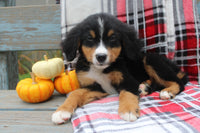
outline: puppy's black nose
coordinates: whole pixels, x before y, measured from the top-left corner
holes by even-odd
[[[107,56],[106,54],[98,54],[97,53],[96,58],[99,63],[102,63],[106,60]]]

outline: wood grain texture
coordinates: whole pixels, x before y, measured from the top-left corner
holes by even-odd
[[[17,56],[17,52],[13,51],[12,52],[10,51],[5,53],[7,53],[7,65],[8,81],[8,85],[9,89],[15,89],[16,86],[19,80],[18,75],[18,64],[17,59],[18,61]],[[0,71],[0,75],[1,77],[1,73]]]
[[[61,40],[60,25],[60,6],[58,5],[41,5],[37,6],[33,6],[13,7],[1,7],[0,10],[0,44],[0,51],[11,51],[32,50],[37,50],[56,49],[60,49],[60,45],[59,44]]]
[[[51,99],[47,101],[42,103],[32,104],[23,102],[17,95],[16,91],[14,90],[0,90],[0,132],[5,133],[58,133],[73,133],[73,130],[71,122],[69,122],[66,124],[57,126],[52,123],[51,121],[51,117],[52,113],[56,110],[57,107],[63,103],[66,97],[61,95],[56,92],[53,95]]]
[[[10,6],[15,6],[16,4],[16,0],[2,0],[4,1],[1,0],[0,3],[0,7],[4,7],[7,6],[5,7]]]
[[[52,4],[56,4],[56,0],[16,0],[16,6],[29,5],[45,5]]]
[[[0,66],[1,70],[0,68],[0,88],[6,90],[11,89],[15,89],[16,86],[18,81],[18,69],[17,56],[17,52],[0,52],[0,62],[1,60]]]
[[[9,87],[8,80],[7,65],[7,53],[3,52],[2,54],[0,51],[0,62],[1,60],[0,67],[0,73],[1,71],[0,78],[0,85],[1,89],[8,89]]]
[[[0,111],[0,132],[5,133],[73,133],[72,125],[69,121],[67,124],[59,125],[54,125],[51,121],[51,116],[52,112],[50,111]]]
[[[65,101],[66,97],[65,95],[61,95],[56,92],[55,91],[53,95],[48,101],[41,103],[37,103],[35,104],[23,102],[18,96],[16,91],[14,90],[0,90],[0,111],[34,111],[34,110],[38,111],[42,110],[53,111]]]

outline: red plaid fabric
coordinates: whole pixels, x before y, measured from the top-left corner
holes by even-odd
[[[117,0],[117,5],[116,3],[117,8],[117,12],[113,12],[118,18],[120,20],[124,22],[134,26],[137,31],[140,32],[138,36],[144,40],[144,50],[150,52],[159,52],[159,53],[167,55],[168,53],[167,40],[166,42],[167,36],[166,20],[165,16],[164,1],[162,0],[158,1],[152,0],[144,0],[143,2],[139,0],[134,1],[130,0]]]
[[[199,38],[200,26],[196,8],[196,0],[131,0],[86,0],[82,1],[78,0],[61,0],[61,16],[62,39],[64,39],[66,31],[91,14],[102,12],[104,12],[112,14],[122,21],[131,25],[133,25],[138,32],[138,37],[144,40],[144,45],[143,50],[146,52],[156,52],[166,56],[171,59],[178,64],[181,68],[183,70],[189,74],[189,78],[191,81],[195,81],[199,80],[200,85],[200,43]],[[82,8],[85,10],[78,10]]]
[[[192,81],[197,81],[200,77],[200,49],[199,34],[200,30],[199,21],[197,13],[195,6],[196,2],[195,0],[158,0],[160,1],[152,0],[142,0],[144,1],[138,0],[134,1],[130,0],[117,0],[115,4],[112,5],[116,7],[117,12],[113,12],[118,18],[120,20],[131,25],[134,25],[135,29],[139,31],[139,37],[144,40],[144,51],[151,52],[156,52],[165,55],[169,58],[175,61],[181,68],[181,69],[189,74],[189,79]]]
[[[141,115],[139,119],[134,122],[128,122],[121,119],[120,118],[117,111],[119,103],[118,100],[118,95],[112,95],[100,100],[93,102],[82,107],[77,109],[74,114],[72,118],[73,125],[74,129],[74,133],[130,133],[134,132],[138,133],[151,132],[167,133],[171,132],[180,133],[196,133],[200,132],[200,125],[199,127],[200,119],[200,86],[193,84],[189,83],[186,87],[185,91],[172,100],[161,100],[159,97],[159,93],[156,92],[148,96],[140,98]]]
[[[200,52],[200,41],[199,43],[200,28],[199,21],[196,8],[196,1],[192,0],[175,0],[177,1],[173,1],[174,9],[175,25],[176,42],[175,47],[176,47],[174,61],[180,66],[182,70],[188,72],[190,80],[195,80],[200,79]]]
[[[195,9],[196,0],[119,0],[61,0],[61,19],[62,39],[64,39],[66,32],[79,22],[89,15],[100,12],[106,12],[114,15],[124,22],[134,26],[138,32],[138,36],[144,40],[144,46],[143,50],[147,52],[156,52],[165,55],[176,62],[184,71],[188,72],[190,80],[197,81],[199,78],[199,85],[200,83],[200,50],[199,37],[200,27],[196,7]],[[118,114],[118,95],[113,95],[86,105],[76,110],[71,120],[73,124],[75,133],[117,133],[148,132],[156,132],[163,133],[167,132],[186,133],[195,133],[200,132],[200,86],[190,83],[186,85],[186,90],[178,95],[175,99],[169,101],[159,100],[159,93],[156,92],[146,97],[142,97],[140,101],[141,112],[141,116],[136,122],[127,122],[121,119]]]

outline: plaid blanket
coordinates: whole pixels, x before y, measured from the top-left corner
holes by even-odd
[[[200,86],[194,85],[196,84],[189,83],[186,87],[185,91],[178,95],[175,99],[166,101],[159,98],[159,93],[155,92],[148,96],[140,98],[141,115],[139,119],[134,122],[128,122],[121,119],[118,114],[118,95],[112,95],[100,100],[93,102],[82,107],[77,109],[74,114],[71,120],[73,124],[74,130],[75,133],[134,133],[132,132],[140,133],[149,132],[168,133],[172,132],[177,133],[196,133],[200,132]]]
[[[61,19],[62,39],[64,39],[66,32],[70,30],[74,26],[88,16],[95,13],[104,12],[112,14],[122,21],[131,25],[133,25],[138,32],[138,37],[144,40],[144,46],[143,50],[146,52],[156,52],[165,55],[169,58],[173,60],[180,66],[182,70],[188,72],[191,81],[195,81],[199,80],[200,85],[200,44],[199,40],[200,30],[200,25],[197,13],[196,4],[196,0],[61,0]]]
[[[144,45],[143,50],[146,52],[157,52],[164,55],[176,62],[181,68],[189,74],[190,81],[196,81],[200,84],[200,46],[199,39],[200,25],[197,13],[196,4],[196,0],[61,0],[61,27],[62,39],[64,39],[67,32],[74,26],[88,16],[95,13],[104,12],[112,14],[122,21],[131,25],[133,25],[138,32],[138,37],[144,40]],[[141,98],[140,104],[141,110],[141,116],[136,122],[127,122],[120,119],[117,112],[118,108],[118,95],[112,95],[101,100],[96,101],[77,109],[71,120],[73,124],[75,133],[102,133],[121,132],[125,133],[136,132],[176,132],[186,133],[191,132],[200,132],[200,86],[194,85],[193,82],[186,85],[186,90],[179,95],[175,99],[168,101],[159,100],[159,93],[154,93],[146,97]]]

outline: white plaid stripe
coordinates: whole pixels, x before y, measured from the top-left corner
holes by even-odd
[[[108,116],[116,113],[117,115],[118,105],[119,104],[118,100],[110,101],[112,102],[100,103],[96,102],[88,104],[76,110],[72,118],[72,122],[77,119],[81,118],[88,117],[89,121],[81,121],[78,126],[75,127],[74,132],[77,133],[92,133],[96,132],[97,133],[101,132],[106,133],[128,133],[133,132],[142,133],[146,131],[150,132],[169,133],[173,132],[180,133],[197,133],[198,131],[193,127],[187,123],[187,120],[191,120],[194,117],[200,118],[199,113],[200,109],[199,105],[194,104],[192,101],[200,101],[200,99],[195,99],[191,96],[193,96],[200,93],[200,86],[194,86],[189,89],[179,95],[174,99],[169,102],[164,101],[158,99],[158,95],[156,96],[150,96],[141,98],[140,103],[140,107],[142,111],[145,111],[141,117],[137,121],[133,122],[127,122],[123,120],[119,119],[113,119]],[[167,107],[172,104],[176,104],[176,106],[180,106],[183,110],[178,110],[172,113],[168,111],[171,111]],[[92,114],[104,113],[103,117],[96,119],[92,119]],[[192,108],[187,108],[180,103],[185,103],[189,104]],[[184,114],[185,118],[183,120],[176,116]],[[188,94],[186,93],[192,91],[195,90],[192,94]],[[109,97],[117,97],[118,95],[107,96]],[[166,112],[163,112],[163,108],[165,108]],[[194,85],[189,83],[188,86]],[[156,111],[155,113],[153,112],[154,108]],[[190,113],[192,115],[186,115]]]
[[[93,0],[89,0],[82,2],[84,3],[80,3],[80,0],[70,0],[61,0],[61,27],[62,39],[64,39],[66,35],[65,36],[66,31],[68,31],[75,25],[86,17],[90,15],[91,14],[99,12],[106,12],[110,13],[114,15],[117,15],[116,8],[116,0],[110,0],[112,1],[106,0],[97,0],[95,1],[95,5],[96,7],[94,8],[82,11],[83,10],[75,10],[76,9],[78,9],[80,7],[85,7],[87,4],[89,8],[90,7],[94,5],[94,1]],[[138,23],[139,16],[141,16],[143,19],[142,26],[143,24],[144,28],[146,27],[144,23],[145,22],[144,15],[144,11],[141,10],[142,9],[144,9],[142,4],[141,4],[140,0],[133,0],[135,1],[130,0],[126,0],[126,3],[132,3],[131,5],[127,5],[127,7],[126,9],[128,13],[127,12],[127,20],[128,24],[130,20],[134,20],[134,25],[136,30],[138,30],[139,26],[139,21]],[[167,42],[163,42],[161,43],[159,42],[158,45],[153,46],[144,48],[145,50],[150,48],[152,49],[154,48],[165,47],[165,50],[160,50],[161,54],[167,54]],[[159,5],[158,6],[163,4],[163,0],[161,1],[157,1],[157,3],[153,3],[155,7],[154,12],[157,13],[161,13],[161,11],[164,15],[164,9],[158,8],[157,10],[157,4]],[[82,6],[78,6],[78,4],[73,9],[71,5],[75,5],[75,3],[78,3],[81,5],[82,4]],[[133,11],[133,13],[129,12],[131,13],[130,14],[135,14],[131,16],[129,15],[128,16],[129,11]],[[150,38],[144,38],[145,44],[148,39],[151,39],[151,36]],[[143,15],[142,16],[136,12],[138,13],[139,9]],[[159,21],[160,20],[159,16],[158,18],[155,18],[155,21]],[[159,35],[155,35],[158,39],[159,40]],[[105,4],[109,3],[106,8]],[[70,14],[73,12],[73,15]],[[136,6],[137,4],[138,2],[138,6]],[[108,6],[109,4],[110,6],[110,7]]]
[[[197,9],[196,4],[197,6],[197,2],[195,2],[197,1],[193,2],[193,7],[195,7],[196,7],[196,8],[194,8],[194,13],[195,17],[194,15],[195,23],[195,28],[198,30],[196,30],[197,44],[197,50],[196,48],[197,54],[197,59],[198,73],[198,83],[200,86],[200,45],[199,38],[200,40],[199,36],[200,34],[198,29],[200,29],[200,24],[196,23],[200,21],[199,18],[199,16],[195,14],[198,14]]]
[[[61,0],[61,5],[60,3],[61,9],[61,39],[64,40],[66,36],[66,27],[67,23],[66,18],[67,20],[66,11],[66,0]]]
[[[146,26],[144,22],[145,22],[145,16],[144,7],[143,3],[144,5],[144,2],[140,2],[142,3],[141,8],[141,9],[139,7],[139,11],[140,10],[142,11],[142,15],[141,13],[142,17],[140,15],[139,13],[140,18],[141,18],[144,20],[142,23],[143,24],[139,24],[143,26],[144,31],[143,35],[144,33],[144,40],[146,37]],[[147,44],[145,40],[144,42],[144,50],[143,48],[144,52],[147,52],[147,48],[146,50],[145,47],[147,47]],[[143,1],[144,0],[142,0],[142,1]]]
[[[200,56],[199,35],[200,25],[196,9],[194,7],[194,18],[196,33],[192,33],[197,37],[197,48],[192,52],[196,52],[196,64],[187,64],[187,61],[192,57],[187,57],[186,53],[190,52],[184,49],[182,42],[180,45],[180,50],[175,51],[175,35],[177,39],[183,40],[189,34],[185,34],[186,27],[184,23],[184,17],[183,13],[182,0],[152,0],[153,6],[154,18],[149,21],[160,22],[162,21],[167,24],[167,33],[154,35],[149,37],[146,36],[146,30],[148,21],[145,17],[144,0],[126,0],[126,13],[127,23],[134,24],[136,30],[143,29],[144,35],[144,46],[143,50],[146,51],[150,49],[154,49],[161,54],[167,55],[171,53],[173,58],[173,53],[175,54],[174,61],[182,68],[189,66],[196,65],[198,70],[197,77],[190,75],[190,77],[194,77],[193,79],[198,78],[200,83]],[[61,27],[62,39],[64,39],[66,32],[86,17],[92,14],[99,12],[107,12],[112,14],[116,16],[117,14],[117,0],[83,0],[85,1],[79,0],[61,0]],[[157,39],[156,43],[150,46],[146,43],[153,38]],[[155,17],[155,15],[162,13],[165,15],[162,17]],[[193,2],[193,6],[195,7],[196,0],[192,0]],[[170,9],[173,5],[173,10]],[[174,35],[174,29],[176,34]],[[163,39],[160,38],[165,38]]]
[[[174,18],[175,26],[176,38],[177,40],[181,40],[179,46],[179,49],[175,51],[175,56],[174,61],[182,68],[186,68],[192,66],[196,66],[198,70],[197,71],[197,76],[189,75],[189,77],[194,79],[198,79],[198,80],[200,84],[199,72],[200,74],[199,67],[199,30],[200,30],[198,16],[196,10],[196,5],[195,7],[196,0],[192,0],[193,4],[194,23],[196,31],[196,33],[194,32],[189,34],[188,32],[186,35],[187,30],[190,30],[186,28],[185,19],[183,14],[183,10],[184,10],[182,6],[183,4],[181,0],[175,0],[173,1],[174,9]],[[191,35],[196,36],[197,42],[197,44],[196,49],[193,49],[184,47],[183,41],[182,40],[187,39],[187,35]],[[189,65],[187,61],[193,59],[191,58],[196,59],[196,63],[190,64]],[[193,53],[197,53],[195,54],[197,55],[189,56],[186,54],[192,51]],[[189,23],[186,25],[190,25]]]
[[[167,38],[167,34],[166,33],[162,34],[156,34],[152,36],[148,37],[146,35],[146,24],[153,22],[158,22],[159,24],[162,20],[165,24],[165,16],[162,17],[160,16],[155,17],[151,19],[146,20],[145,17],[145,11],[143,3],[139,0],[129,1],[131,0],[126,0],[127,7],[126,10],[127,16],[126,14],[127,22],[128,24],[133,25],[138,32],[141,26],[144,32],[144,47],[143,49],[146,53],[146,50],[153,49],[159,49],[159,53],[162,54],[168,54],[168,47],[166,39],[160,39],[163,38]],[[162,13],[163,14],[165,14],[165,9],[163,8],[164,2],[163,0],[159,1],[153,1],[153,7],[154,15],[156,14],[158,15]],[[150,46],[146,46],[147,42],[148,41],[152,39],[156,39],[157,40],[156,43]],[[158,25],[158,29],[160,32],[160,28]],[[145,9],[148,10],[150,9]]]
[[[174,17],[171,16],[174,16],[173,11],[173,5],[172,0],[166,0],[165,8],[166,10],[166,14],[167,20],[166,18],[167,26],[167,38],[168,48],[168,52],[175,52],[175,34],[174,21]],[[168,58],[172,58],[174,57],[170,57]],[[171,55],[174,56],[174,55],[175,54]]]

